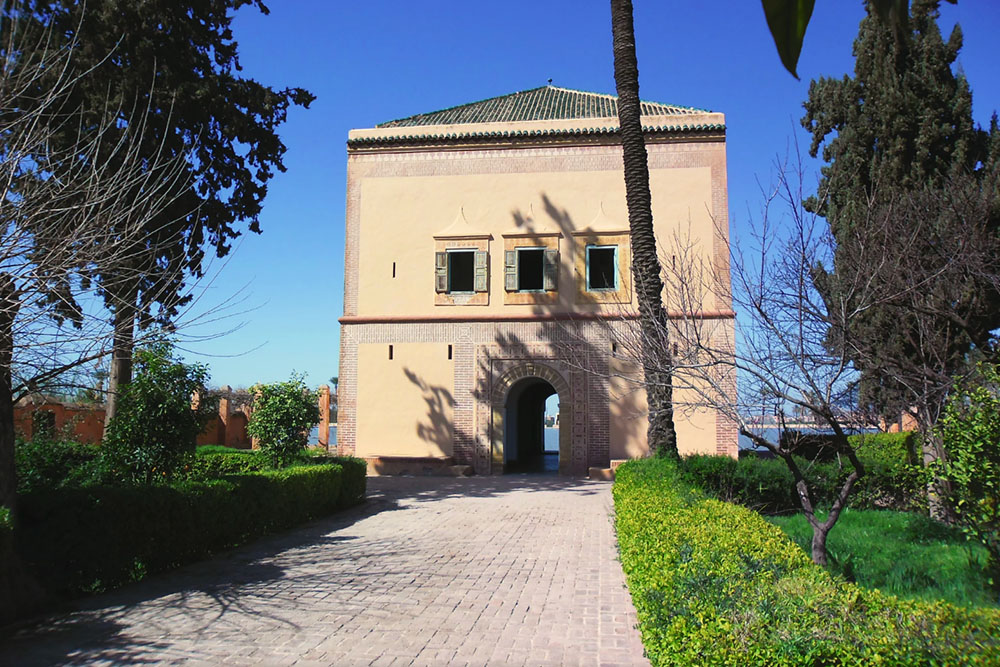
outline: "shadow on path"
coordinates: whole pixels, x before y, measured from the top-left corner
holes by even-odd
[[[385,580],[408,573],[379,568],[376,563],[405,562],[407,558],[420,558],[421,545],[392,537],[381,539],[360,535],[355,525],[379,514],[417,508],[425,504],[456,499],[501,499],[538,491],[560,491],[571,504],[573,497],[595,495],[606,489],[606,483],[539,474],[526,474],[497,477],[369,477],[367,503],[170,572],[160,573],[125,589],[69,603],[49,615],[6,627],[0,634],[0,664],[21,665],[80,664],[97,662],[139,664],[205,659],[205,653],[189,648],[201,642],[209,645],[250,632],[301,633],[303,618],[326,618],[325,623],[336,625],[339,614],[373,613],[370,609],[360,607]],[[181,646],[175,639],[180,633],[186,640]],[[416,621],[419,607],[411,609]]]

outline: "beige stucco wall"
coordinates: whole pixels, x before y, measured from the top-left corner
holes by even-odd
[[[610,434],[609,450],[611,459],[631,459],[647,455],[647,403],[645,391],[641,386],[627,378],[635,378],[641,375],[634,364],[618,359],[612,359],[609,364]]]
[[[361,182],[358,294],[358,316],[416,316],[432,314],[459,315],[458,310],[477,315],[538,312],[539,306],[504,304],[503,271],[504,232],[561,231],[558,301],[543,308],[544,312],[620,310],[616,305],[577,304],[575,258],[583,246],[572,238],[572,232],[595,227],[600,231],[628,230],[628,223],[621,172],[611,170],[590,172],[486,174],[363,178]],[[711,170],[708,166],[652,170],[650,176],[656,232],[663,246],[672,237],[676,228],[690,229],[691,241],[706,254],[711,252],[713,239]],[[465,227],[470,234],[490,233],[490,296],[488,306],[435,306],[434,277],[435,234],[458,232]]]
[[[452,362],[447,359],[447,345],[439,343],[393,343],[393,359],[388,359],[388,344],[367,344],[358,346],[358,376],[361,380],[357,388],[357,456],[397,456],[432,457],[451,456],[453,448],[453,426],[452,422],[454,403]]]
[[[515,148],[487,147],[358,149],[349,153],[344,327],[341,360],[342,440],[346,452],[361,456],[453,456],[468,464],[482,442],[489,442],[488,429],[479,423],[482,413],[483,349],[510,345],[512,358],[531,357],[533,346],[546,343],[561,326],[556,316],[566,313],[620,314],[630,306],[581,298],[578,283],[583,280],[578,255],[586,245],[584,230],[614,234],[628,232],[620,145],[540,145]],[[670,262],[669,246],[678,232],[697,248],[698,258],[719,276],[728,277],[725,142],[716,137],[702,140],[652,142],[648,147],[655,230],[666,262]],[[630,383],[610,377],[606,404],[602,382],[583,394],[587,411],[607,411],[589,446],[603,446],[599,457],[630,458],[647,455],[645,393]],[[556,243],[560,253],[559,289],[542,300],[521,293],[512,299],[504,290],[504,247],[535,246],[526,232],[544,234],[544,244]],[[447,298],[435,293],[434,251],[466,245],[489,250],[489,294]],[[678,411],[677,420],[680,451],[715,453],[727,431],[714,413]],[[713,317],[729,317],[729,299],[708,294],[701,308]],[[447,343],[455,344],[455,361],[447,361]],[[394,360],[388,360],[387,345],[394,344]],[[628,273],[627,261],[618,270]]]
[[[646,434],[648,424],[646,392],[640,384],[628,378],[642,377],[635,364],[621,359],[612,359],[610,363],[609,396],[611,401],[610,418],[610,459],[629,459],[645,456],[648,452]],[[717,415],[712,411],[689,408],[695,400],[692,390],[681,388],[675,388],[675,424],[679,454],[717,454]]]

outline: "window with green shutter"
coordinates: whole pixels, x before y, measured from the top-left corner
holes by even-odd
[[[559,264],[559,255],[558,250],[541,247],[531,247],[505,251],[505,289],[509,292],[532,292],[553,291],[557,289]]]
[[[488,292],[488,252],[471,249],[450,249],[445,251],[435,253],[435,287],[437,293],[452,293],[459,294]]]
[[[553,291],[557,290],[558,284],[559,260],[559,251],[555,249],[545,249],[543,257],[543,289],[547,291]]]
[[[485,251],[475,251],[474,266],[475,275],[474,276],[474,291],[480,293],[488,291],[488,253]]]
[[[451,250],[447,251],[448,259],[448,293],[469,293],[474,291],[475,277],[475,252],[471,250]]]

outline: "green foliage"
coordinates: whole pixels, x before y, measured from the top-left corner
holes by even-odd
[[[964,606],[996,605],[996,596],[988,593],[987,551],[979,545],[970,542],[961,531],[919,513],[847,509],[843,512],[827,542],[831,571],[868,589],[876,589],[905,598],[945,601]],[[785,517],[772,517],[767,520],[779,526],[808,554],[811,547],[812,529],[802,514]]]
[[[988,609],[962,609],[943,602],[932,603],[902,600],[838,580],[816,565],[777,528],[746,508],[710,499],[681,480],[674,462],[656,458],[630,462],[618,468],[613,491],[621,561],[638,615],[644,645],[653,665],[729,664],[752,665],[959,664],[996,664],[1000,659],[1000,612]]]
[[[799,56],[807,27],[813,11],[814,0],[796,0],[792,3],[785,0],[761,0],[769,28],[775,43],[780,58],[785,68],[797,79],[799,78],[796,71]]]
[[[255,386],[251,417],[247,426],[247,434],[260,440],[260,447],[271,459],[275,467],[286,465],[301,454],[307,443],[308,431],[319,422],[318,396],[306,387],[303,376],[293,374],[291,379],[284,382]]]
[[[215,452],[203,453],[199,450],[191,462],[188,478],[198,480],[208,480],[217,479],[230,475],[237,475],[258,472],[271,468],[271,462],[270,457],[260,450],[239,450],[227,452]]]
[[[135,354],[135,376],[119,397],[117,411],[109,425],[101,447],[101,463],[109,479],[127,483],[148,485],[169,480],[190,461],[194,451],[196,438],[207,422],[217,411],[217,398],[203,397],[195,410],[191,406],[192,397],[196,392],[204,396],[208,373],[205,366],[184,364],[172,357],[169,344],[158,343],[148,348],[137,350]]]
[[[15,465],[17,477],[18,493],[84,485],[97,476],[96,465],[100,450],[94,446],[72,442],[54,441],[37,438],[30,441],[18,441],[15,446]]]
[[[177,160],[172,196],[148,222],[149,238],[140,259],[144,272],[129,271],[125,277],[111,268],[98,277],[108,306],[115,311],[120,293],[141,294],[140,306],[145,316],[158,301],[161,319],[169,319],[184,301],[182,271],[199,276],[207,243],[219,257],[229,252],[231,239],[241,234],[238,225],[246,222],[251,231],[259,232],[259,215],[268,184],[275,171],[284,171],[283,158],[286,149],[276,132],[292,106],[308,106],[315,97],[302,88],[275,89],[240,75],[237,46],[231,28],[236,9],[249,4],[267,13],[263,2],[228,0],[139,3],[129,0],[89,0],[85,2],[30,0],[3,8],[2,20],[17,21],[20,30],[45,30],[53,49],[73,49],[73,68],[86,74],[50,121],[44,114],[39,122],[53,122],[53,153],[72,156],[95,138],[79,132],[104,132],[102,145],[114,146],[124,131],[143,128],[138,153],[145,160]],[[32,109],[63,75],[55,67],[50,75],[35,75],[14,100],[16,108]],[[71,159],[47,165],[57,177],[75,163]],[[77,124],[64,122],[76,112],[83,117]],[[117,122],[106,127],[109,110]]]
[[[198,445],[195,450],[195,454],[200,456],[210,454],[244,454],[253,452],[255,450],[249,449],[242,449],[221,445]]]
[[[698,487],[723,501],[738,503],[764,513],[773,514],[796,512],[801,510],[795,489],[793,476],[783,461],[775,459],[761,459],[750,457],[739,460],[726,456],[695,455],[681,459],[678,469],[684,482]]]
[[[927,500],[926,491],[930,478],[928,469],[923,466],[919,454],[920,446],[918,434],[911,432],[896,433],[876,433],[851,436],[850,441],[865,469],[865,474],[855,485],[850,503],[853,508],[888,509],[923,512],[927,511]]]
[[[342,498],[342,467],[334,464],[287,468],[205,482],[189,481],[147,487],[125,486],[97,486],[84,489],[61,489],[31,492],[22,496],[18,547],[22,556],[50,591],[60,593],[94,592],[119,586],[152,573],[203,557],[215,551],[240,545],[262,535],[325,515],[344,506]]]
[[[334,462],[343,468],[342,485],[340,504],[345,507],[352,506],[364,501],[366,495],[367,473],[367,463],[362,459],[351,457],[326,457],[318,460]]]
[[[0,507],[0,560],[6,557],[12,545],[13,526],[10,509],[6,507]]]
[[[871,2],[854,45],[854,77],[822,78],[811,83],[802,123],[812,136],[810,155],[825,160],[817,196],[807,201],[807,208],[826,217],[837,243],[832,271],[819,265],[814,275],[827,304],[840,303],[861,310],[852,316],[848,332],[835,332],[834,339],[850,338],[851,357],[862,373],[860,401],[892,416],[916,406],[921,419],[928,421],[946,396],[950,377],[965,366],[971,348],[982,345],[1000,325],[1000,294],[995,287],[996,190],[1000,137],[995,121],[986,132],[973,124],[971,87],[956,64],[962,41],[962,31],[957,25],[946,41],[937,26],[939,0],[913,0],[910,18],[904,16],[896,30],[873,14]],[[859,273],[867,278],[861,297],[853,280]],[[972,203],[990,200],[984,211]]]
[[[977,374],[967,383],[956,387],[946,406],[945,414],[938,423],[947,455],[947,462],[939,468],[951,487],[951,501],[960,524],[969,535],[980,541],[989,550],[992,586],[1000,590],[1000,369],[996,366],[981,364],[977,367]]]
[[[695,485],[720,500],[737,503],[766,514],[787,514],[801,511],[793,476],[781,459],[759,459],[751,456],[738,460],[723,456],[695,455],[681,460],[677,468],[685,482]],[[926,509],[927,470],[911,462],[916,440],[914,434],[902,434],[868,434],[849,438],[865,469],[865,475],[855,482],[849,502],[850,507],[871,509],[886,508],[905,510]],[[816,463],[798,457],[797,462],[806,478],[814,504],[829,507],[852,468],[846,460]]]

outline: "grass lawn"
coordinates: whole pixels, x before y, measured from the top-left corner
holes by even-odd
[[[875,588],[901,597],[932,600],[939,599],[965,606],[997,606],[996,595],[989,592],[985,573],[986,551],[981,545],[968,541],[960,531],[918,514],[887,511],[859,511],[845,510],[827,538],[831,571],[868,588]],[[804,516],[800,514],[787,517],[765,517],[778,526],[809,553],[812,532]]]

